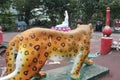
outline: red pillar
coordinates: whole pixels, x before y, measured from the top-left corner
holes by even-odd
[[[105,27],[102,32],[103,32],[103,35],[109,37],[112,33],[112,29],[110,27],[110,7],[107,7],[106,10],[106,20]]]
[[[106,10],[106,24],[104,25],[109,26],[110,26],[110,7],[107,7]]]
[[[3,42],[3,36],[2,27],[0,25],[0,44],[4,43]]]
[[[112,32],[112,29],[110,27],[110,7],[107,7],[106,10],[106,20],[105,27],[102,32],[103,32],[103,37],[101,39],[101,45],[100,54],[105,54],[109,53],[112,45],[112,40],[113,40],[110,36]]]
[[[102,37],[101,40],[101,45],[100,54],[103,55],[109,53],[111,49],[113,39],[110,37]]]

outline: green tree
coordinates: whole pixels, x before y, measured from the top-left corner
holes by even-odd
[[[9,9],[10,5],[10,2],[12,1],[8,0],[0,0],[0,11],[3,12],[8,9]]]
[[[104,22],[105,22],[106,8],[107,7],[109,6],[111,9],[111,18],[113,19],[118,17],[119,19],[120,15],[119,17],[120,1],[118,0],[13,0],[14,5],[19,12],[20,13],[19,15],[21,16],[20,20],[24,20],[28,23],[29,19],[32,19],[30,18],[35,17],[31,14],[31,10],[35,9],[36,8],[41,8],[39,7],[44,6],[44,8],[43,12],[45,12],[49,17],[51,21],[52,25],[54,25],[58,24],[62,22],[64,18],[64,14],[63,16],[65,10],[68,10],[69,16],[70,25],[73,26],[74,26],[78,19],[81,19],[84,23],[95,22],[96,20],[100,20]]]
[[[96,11],[96,9],[99,9],[99,0],[78,0],[80,11],[81,9],[82,15],[82,19],[84,22],[85,23],[91,22],[89,21],[91,20],[93,15]]]
[[[20,16],[19,19],[20,20],[25,20],[26,23],[29,24],[29,20],[30,20],[32,13],[31,15],[31,10],[35,8],[39,8],[39,7],[41,4],[40,0],[13,0],[13,5],[19,13],[18,15]]]
[[[67,10],[68,12],[69,18],[69,22],[72,28],[74,28],[75,23],[76,25],[76,20],[79,18],[77,14],[78,11],[79,13],[79,9],[77,9],[78,5],[77,7],[77,0],[43,0],[44,5],[47,11],[46,12],[49,16],[52,23],[52,25],[60,24],[64,19],[64,11]]]
[[[57,22],[56,20],[58,19],[58,23],[62,23],[61,22],[64,18],[63,19],[64,15],[63,16],[64,12],[64,11],[68,9],[69,4],[70,0],[43,0],[44,5],[47,11],[45,12],[49,15],[51,22],[52,20],[52,24],[55,25]]]
[[[0,0],[0,25],[2,26],[3,30],[7,30],[11,28],[10,27],[15,23],[13,21],[16,19],[13,19],[12,15],[13,16],[12,12],[9,11],[11,4],[11,0]]]
[[[111,18],[114,19],[119,18],[120,20],[120,14],[119,16],[120,12],[119,10],[120,8],[120,0],[116,0],[112,1],[108,6],[111,8]]]

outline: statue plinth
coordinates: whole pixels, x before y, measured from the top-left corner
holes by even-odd
[[[81,72],[81,77],[78,79],[76,80],[94,80],[103,76],[109,72],[109,69],[105,67],[98,65],[94,64],[90,66],[83,65],[83,66],[80,72]],[[39,78],[34,78],[30,80],[72,80],[74,79],[71,79],[70,74],[71,69],[73,65],[71,64],[66,66],[59,68],[54,69],[47,71],[46,70],[47,74],[46,78],[41,79]]]

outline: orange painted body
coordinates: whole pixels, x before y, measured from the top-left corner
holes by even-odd
[[[23,80],[29,80],[39,72],[47,60],[51,59],[52,60],[67,60],[73,58],[75,58],[75,62],[73,68],[71,72],[71,77],[74,78],[79,78],[80,76],[79,70],[80,70],[82,65],[84,61],[88,64],[92,64],[93,63],[92,61],[87,59],[87,55],[89,54],[90,50],[90,38],[93,30],[91,24],[87,25],[81,25],[77,28],[68,32],[63,32],[49,29],[39,28],[34,28],[27,30],[20,34],[19,34],[12,39],[9,43],[8,47],[6,51],[6,61],[7,71],[8,75],[2,78],[0,78],[0,80],[14,80],[12,79],[18,80],[22,79]],[[16,60],[16,67],[14,71],[14,54],[15,52],[19,52],[18,53]]]

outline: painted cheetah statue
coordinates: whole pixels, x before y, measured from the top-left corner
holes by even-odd
[[[9,42],[8,47],[6,51],[6,60],[7,74],[9,75],[0,78],[0,80],[29,80],[39,72],[44,65],[47,60],[57,60],[57,61],[75,59],[73,67],[71,71],[71,77],[75,79],[79,78],[80,77],[80,73],[79,71],[81,68],[83,63],[86,62],[87,65],[93,64],[93,61],[88,59],[87,57],[90,52],[90,40],[93,29],[91,24],[87,24],[89,25],[80,25],[75,29],[67,32],[63,32],[49,29],[43,28],[35,28],[29,29],[17,35]],[[18,52],[18,54],[16,58],[16,66],[14,71],[14,64],[15,60],[14,55],[15,52]]]

